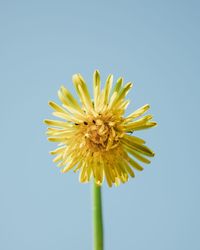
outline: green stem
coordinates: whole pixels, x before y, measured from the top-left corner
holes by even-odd
[[[96,184],[94,180],[93,189],[93,228],[94,236],[93,234],[94,240],[94,250],[103,250],[103,224],[102,211],[101,192],[101,187],[97,185]]]

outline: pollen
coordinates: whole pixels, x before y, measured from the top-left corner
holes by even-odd
[[[85,139],[85,144],[88,149],[92,152],[100,152],[102,153],[118,146],[119,142],[119,138],[122,136],[123,132],[117,128],[117,125],[112,121],[110,121],[103,117],[100,117],[96,116],[98,117],[93,117],[88,121],[83,123],[86,124],[87,122],[87,127],[83,126],[79,128],[81,129]]]

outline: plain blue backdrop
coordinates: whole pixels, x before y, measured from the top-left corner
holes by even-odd
[[[199,132],[200,52],[199,48],[200,40],[199,28],[200,22],[200,1],[155,1],[131,1],[126,0],[122,1],[46,1],[18,1],[0,0],[0,78],[1,136],[0,153],[1,157],[0,186],[0,250],[87,250],[92,249],[91,194],[91,184],[79,184],[78,175],[71,172],[63,176],[52,162],[52,157],[47,153],[56,146],[47,141],[45,134],[46,126],[41,122],[45,118],[51,118],[51,111],[47,104],[49,100],[58,101],[57,91],[61,84],[65,84],[73,93],[71,75],[80,71],[91,86],[93,70],[100,69],[103,81],[109,73],[113,73],[116,79],[120,76],[124,76],[125,80],[134,82],[134,87],[128,98],[132,100],[129,108],[129,112],[147,103],[151,103],[151,112],[159,124],[156,128],[138,133],[156,153],[151,165],[146,167],[142,173],[136,173],[136,178],[119,187],[110,189],[104,184],[103,192],[105,235],[105,250],[135,249],[140,250],[177,250],[200,249],[200,197]]]

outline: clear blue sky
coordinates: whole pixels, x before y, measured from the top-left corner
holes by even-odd
[[[104,186],[103,193],[105,228],[105,250],[135,249],[140,250],[177,250],[200,249],[199,233],[200,223],[200,205],[199,128],[200,121],[199,114],[200,72],[199,66],[200,56],[200,36],[199,31],[200,21],[200,1],[138,1],[50,1],[6,1],[0,0],[0,39],[1,133],[0,216],[0,250],[81,250],[92,249],[91,204],[90,184],[86,185],[79,184],[77,174],[72,173],[61,175],[48,153],[55,145],[48,143],[44,134],[47,127],[41,123],[44,118],[50,118],[50,109],[47,104],[48,100],[58,101],[56,92],[62,83],[72,90],[71,75],[80,71],[91,84],[93,69],[99,69],[104,80],[109,73],[113,73],[116,79],[122,75],[126,81],[133,81],[135,85],[129,97],[132,101],[129,107],[129,112],[146,103],[151,103],[151,112],[160,126],[137,134],[146,139],[149,146],[155,150],[156,156],[151,165],[146,167],[142,173],[136,173],[136,178],[117,188],[110,189]]]

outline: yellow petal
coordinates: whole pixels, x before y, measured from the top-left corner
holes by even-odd
[[[135,177],[134,171],[133,171],[127,163],[126,163],[123,165],[124,167],[131,177]]]
[[[153,151],[147,147],[147,146],[134,143],[135,142],[129,143],[129,142],[122,139],[121,141],[123,146],[129,151],[130,151],[134,150],[139,152],[145,155],[152,157],[155,155]]]
[[[151,105],[147,104],[143,106],[138,109],[125,118],[125,122],[128,122],[140,116],[146,112],[150,107],[150,106]]]
[[[151,161],[143,156],[139,153],[136,151],[132,150],[131,153],[134,157],[144,163],[149,164]]]
[[[50,126],[58,127],[67,128],[69,127],[69,123],[67,122],[58,121],[54,120],[44,120],[44,123]]]
[[[61,159],[62,161],[62,154],[60,154],[56,156],[53,160],[54,163],[55,161],[55,163],[60,161]]]
[[[157,124],[156,122],[149,122],[144,125],[141,125],[136,127],[133,129],[134,131],[143,130],[151,128],[158,125]]]
[[[78,160],[76,159],[74,160],[72,160],[72,162],[61,170],[62,173],[66,173],[67,172],[71,169],[77,164]]]
[[[84,105],[88,105],[92,108],[93,105],[92,104],[89,92],[86,84],[83,78],[80,74],[75,74],[74,76],[73,74],[72,80],[75,86],[77,93],[79,96],[81,100]]]
[[[100,161],[102,161],[101,164],[102,167],[104,171],[107,183],[109,187],[112,187],[112,182],[109,169],[108,170],[107,164],[106,166],[102,160]]]
[[[61,90],[65,98],[69,101],[70,105],[74,107],[74,108],[78,110],[82,113],[82,110],[79,104],[78,103],[69,91],[63,86],[61,86]]]
[[[62,119],[67,120],[67,121],[76,123],[83,122],[83,120],[81,119],[79,119],[73,116],[66,113],[57,112],[53,112],[52,114],[57,117]]]
[[[123,83],[123,78],[119,78],[117,81],[117,82],[113,90],[113,92],[110,99],[109,108],[113,105],[112,104],[117,97],[121,89],[121,87]]]
[[[65,148],[65,145],[64,147],[60,147],[50,152],[51,156],[52,155],[58,154],[63,152]]]
[[[114,92],[118,93],[120,90],[123,83],[123,79],[121,76],[117,81],[115,87],[113,89],[113,94]]]
[[[108,107],[111,108],[115,106],[116,109],[117,104],[122,100],[123,100],[131,88],[132,87],[132,83],[130,82],[128,83],[124,86],[124,89],[123,87],[117,96],[116,94],[116,97],[112,100],[110,102]]]
[[[63,104],[63,105],[68,111],[74,115],[74,116],[79,115],[79,116],[84,115],[84,114],[83,110],[81,110],[74,105],[72,105],[70,101],[67,98],[65,94],[64,92],[63,94],[63,89],[62,86],[58,92],[58,96],[60,100]]]
[[[51,101],[48,103],[50,107],[54,109],[55,111],[64,113],[68,113],[66,110],[54,102]]]
[[[63,142],[67,139],[64,137],[49,137],[48,140],[52,142]]]
[[[142,139],[138,137],[131,135],[132,136],[125,134],[123,138],[127,140],[131,143],[132,142],[139,144],[145,144],[145,141]]]
[[[101,84],[100,79],[100,75],[99,71],[96,70],[93,75],[93,82],[94,98],[94,107],[96,111],[97,109],[97,108],[100,96],[100,86]]]
[[[104,90],[104,104],[106,105],[108,104],[110,92],[112,87],[113,79],[113,75],[109,75],[106,81],[106,82]]]
[[[81,169],[80,172],[79,179],[80,183],[81,181],[82,183],[87,181],[87,175],[86,177],[87,170],[87,166],[88,165],[84,164]]]
[[[134,168],[138,170],[138,171],[142,171],[143,169],[144,168],[137,163],[137,162],[130,158],[129,162],[132,166]]]
[[[147,115],[133,122],[129,123],[126,125],[124,125],[125,132],[126,131],[133,130],[138,127],[145,126],[149,121],[150,120],[152,119],[152,115]]]
[[[80,98],[82,103],[85,107],[87,112],[92,113],[93,109],[93,106],[91,102],[91,99],[88,99],[86,95],[85,94],[84,90],[81,85],[78,85],[77,88],[78,89],[80,94]]]

